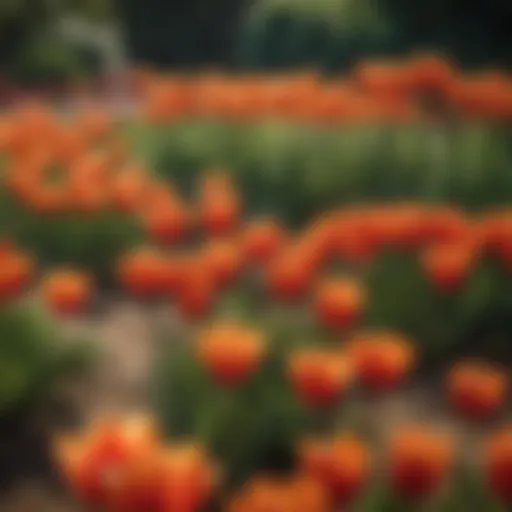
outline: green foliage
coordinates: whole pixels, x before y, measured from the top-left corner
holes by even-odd
[[[17,302],[8,304],[0,304],[0,417],[27,410],[50,396],[61,379],[87,361],[89,353],[85,345],[71,344],[67,346],[61,343],[60,334],[39,306],[26,302]]]
[[[134,124],[126,128],[131,147],[160,175],[175,181],[186,189],[193,183],[196,173],[210,166],[223,166],[231,171],[244,194],[249,212],[274,211],[294,225],[331,206],[359,200],[392,200],[396,198],[407,198],[452,201],[472,210],[498,204],[506,204],[512,200],[512,175],[509,171],[511,156],[509,129],[479,124],[463,124],[451,126],[421,124],[397,126],[371,124],[335,126],[331,128],[299,125],[269,120],[245,124],[197,120],[182,120],[165,128]]]

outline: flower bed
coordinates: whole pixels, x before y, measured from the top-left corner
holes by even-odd
[[[400,388],[425,361],[442,362],[446,394],[455,412],[471,424],[500,419],[506,409],[509,377],[504,359],[508,351],[501,352],[501,364],[493,363],[484,344],[477,347],[480,357],[460,357],[464,350],[473,356],[469,335],[480,329],[510,329],[509,322],[495,324],[497,309],[487,294],[496,294],[507,302],[501,287],[509,276],[509,212],[501,211],[475,218],[449,207],[425,203],[357,206],[328,213],[295,234],[283,228],[277,219],[242,220],[240,195],[225,174],[203,174],[197,186],[193,232],[181,232],[181,246],[142,246],[124,255],[118,263],[118,278],[127,292],[145,300],[161,299],[173,303],[185,321],[185,330],[166,334],[162,351],[155,354],[154,391],[155,421],[143,416],[132,419],[106,418],[81,433],[56,439],[56,460],[72,491],[81,501],[110,510],[200,510],[203,505],[214,510],[258,510],[268,502],[279,511],[297,510],[307,501],[312,510],[336,510],[339,505],[354,510],[441,510],[445,507],[469,507],[478,502],[478,510],[491,510],[495,502],[510,503],[510,427],[497,428],[479,454],[475,449],[476,468],[449,434],[428,426],[402,425],[387,442],[383,453],[350,412],[359,392],[375,399]],[[478,262],[491,266],[481,278]]]

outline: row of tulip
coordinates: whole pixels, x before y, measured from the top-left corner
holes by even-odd
[[[114,511],[145,511],[186,512],[198,510],[213,510],[255,512],[264,510],[318,512],[337,510],[336,505],[342,505],[344,510],[401,511],[432,510],[508,510],[512,499],[510,467],[511,461],[512,430],[508,426],[496,432],[484,443],[479,458],[479,469],[459,469],[459,482],[449,478],[455,473],[456,443],[444,432],[413,425],[397,430],[386,446],[384,462],[381,468],[385,483],[382,488],[368,488],[374,457],[368,445],[355,434],[343,433],[317,441],[306,440],[296,446],[298,468],[290,474],[278,475],[270,473],[254,475],[235,495],[219,497],[218,508],[202,508],[222,486],[222,470],[207,453],[198,440],[167,442],[149,417],[134,417],[100,421],[85,428],[83,432],[58,437],[55,448],[55,455],[60,469],[75,493],[88,503]],[[352,502],[360,505],[347,508]]]
[[[326,78],[310,71],[273,76],[244,75],[234,76],[213,73],[196,76],[181,75],[161,76],[144,71],[136,74],[135,79],[143,94],[142,114],[148,121],[161,124],[185,116],[210,116],[239,121],[252,120],[268,116],[320,124],[355,123],[382,120],[401,123],[434,117],[447,120],[457,114],[463,119],[482,119],[505,123],[512,117],[512,79],[497,68],[470,74],[460,71],[445,58],[435,55],[414,55],[404,60],[361,61],[346,77],[335,76]]]

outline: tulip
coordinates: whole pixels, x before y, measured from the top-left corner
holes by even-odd
[[[28,283],[33,272],[34,264],[30,257],[26,254],[10,246],[10,244],[4,246],[2,251],[0,251],[0,302],[8,301],[17,298],[23,291]]]
[[[199,186],[199,217],[201,225],[210,235],[225,235],[233,230],[237,223],[240,211],[240,202],[235,189],[227,176],[223,173],[213,172],[202,177]]]
[[[228,512],[254,512],[258,511],[289,512],[299,511],[304,512],[328,512],[332,509],[329,497],[320,482],[307,476],[298,474],[287,478],[253,477],[229,503]]]
[[[462,361],[454,366],[449,373],[447,379],[447,386],[450,400],[456,409],[463,414],[475,418],[486,418],[495,414],[505,403],[509,384],[506,374],[491,364],[479,361]]]
[[[380,331],[368,331],[356,335],[349,344],[349,352],[353,359],[358,377],[365,386],[375,391],[387,391],[395,388],[406,377],[414,362],[414,351],[409,341],[400,335],[392,332]]]
[[[133,250],[122,256],[118,262],[117,267],[117,273],[120,284],[130,293],[138,297],[148,298],[157,296],[164,291],[166,274],[167,270],[165,258],[159,252],[147,247],[142,247]]]
[[[125,472],[135,460],[140,461],[142,456],[155,449],[159,437],[153,424],[145,418],[133,417],[124,422],[115,420],[105,420],[97,421],[80,435],[73,436],[58,437],[55,446],[55,454],[59,469],[71,487],[76,496],[91,505],[100,506],[106,505],[121,481],[125,479]]]
[[[464,281],[469,274],[477,254],[474,244],[460,243],[454,243],[452,244],[443,244],[432,246],[426,249],[422,256],[422,265],[427,277],[433,284],[438,289],[442,292],[449,293],[458,288]]]
[[[182,237],[186,230],[188,222],[188,215],[183,205],[177,201],[173,201],[166,204],[157,205],[149,209],[145,216],[144,221],[147,232],[151,238],[158,242],[165,243],[170,243],[175,241]]]
[[[43,280],[41,284],[41,292],[43,299],[54,313],[67,314],[76,313],[84,309],[92,294],[92,279],[88,274],[77,270],[69,269],[58,269],[48,274]]]
[[[392,489],[396,495],[412,501],[423,500],[439,491],[447,476],[452,462],[452,447],[450,441],[445,435],[419,427],[413,427],[396,432],[389,446],[386,460],[388,476]]]
[[[233,241],[216,239],[209,243],[204,249],[204,258],[205,264],[214,281],[218,286],[223,287],[231,283],[237,276],[240,272],[242,267],[242,256],[239,248]]]
[[[287,364],[290,381],[297,396],[307,404],[316,407],[328,407],[334,405],[341,395],[352,381],[353,373],[353,368],[350,360],[338,352],[317,347],[306,347],[295,351],[290,356]]]
[[[259,367],[266,353],[266,343],[261,333],[245,326],[229,322],[225,322],[213,326],[200,334],[198,341],[197,353],[200,361],[214,379],[225,385],[236,385],[248,379]]]
[[[246,257],[251,261],[261,264],[265,264],[278,253],[284,242],[284,231],[276,221],[270,220],[264,220],[256,221],[249,225],[247,227],[243,233],[241,243],[242,249]]]
[[[210,270],[206,265],[205,259],[202,255],[192,255],[182,259],[175,268],[174,271],[181,269],[181,276],[175,274],[174,284],[175,288],[175,296],[177,303],[178,310],[185,319],[195,319],[204,315],[212,306],[215,296],[217,284]],[[169,267],[167,267],[167,279],[171,278],[171,282],[167,281],[167,285],[172,287],[173,271],[171,266],[171,273],[169,273]]]
[[[512,506],[512,426],[508,425],[492,435],[486,440],[483,452],[483,463],[485,474],[486,483],[495,496],[499,498],[505,505]]]
[[[364,293],[360,285],[357,281],[351,279],[335,278],[331,278],[321,282],[317,287],[314,299],[314,306],[317,317],[322,324],[330,328],[344,328],[352,325],[361,312],[364,305],[365,299]]]
[[[166,447],[162,455],[162,475],[163,489],[161,503],[161,510],[168,512],[198,512],[210,496],[216,485],[218,476],[216,470],[203,452],[197,447],[192,445]]]
[[[370,456],[367,448],[358,438],[348,434],[342,434],[330,439],[306,439],[299,447],[299,465],[305,472],[324,484],[330,492],[335,502],[339,505],[347,506],[357,497],[369,475],[370,465]]]
[[[289,301],[293,301],[298,299],[304,294],[311,284],[315,271],[315,267],[309,256],[293,247],[278,255],[276,259],[270,264],[266,270],[266,278],[267,286],[273,296],[280,300]]]

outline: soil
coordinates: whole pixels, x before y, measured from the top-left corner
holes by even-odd
[[[104,411],[131,411],[144,408],[147,403],[146,390],[151,360],[158,337],[153,335],[163,329],[177,329],[179,326],[171,311],[164,306],[158,305],[141,306],[130,301],[113,297],[103,299],[96,312],[86,318],[63,322],[62,327],[65,332],[71,334],[83,334],[91,339],[99,341],[100,351],[99,364],[77,385],[62,390],[65,398],[73,403],[79,421],[85,421]],[[377,399],[361,396],[349,412],[356,425],[361,424],[367,425],[378,437],[385,438],[397,425],[412,422],[441,426],[451,433],[465,446],[474,446],[491,425],[468,428],[467,424],[457,421],[442,400],[442,396],[437,384],[421,382],[397,393]],[[0,495],[0,512],[80,512],[84,510],[67,496],[46,464],[41,464],[29,471],[20,471],[16,485]]]

